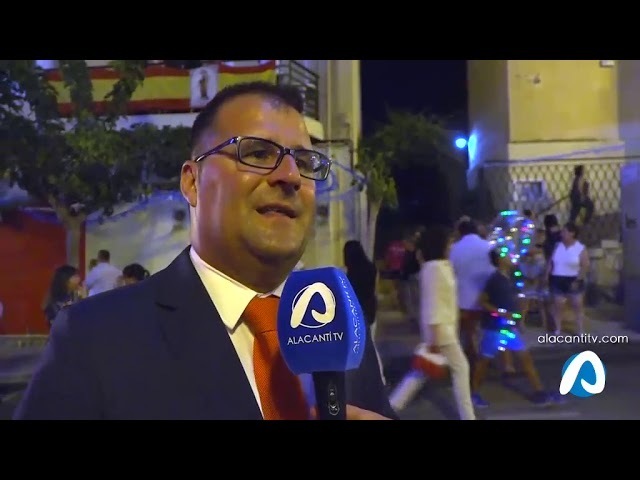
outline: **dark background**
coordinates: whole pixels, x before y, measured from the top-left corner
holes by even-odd
[[[416,113],[426,113],[451,118],[450,127],[467,134],[468,128],[467,107],[466,60],[361,60],[361,83],[363,132],[365,136],[373,132],[377,124],[385,121],[387,109],[410,111]],[[421,224],[426,226],[436,224],[450,224],[454,219],[438,207],[445,201],[457,202],[462,200],[454,198],[445,189],[441,173],[437,169],[413,168],[409,170],[397,172],[394,176],[397,185],[399,206],[395,211],[384,209],[380,212],[376,248],[378,255],[391,237],[402,235],[402,230],[410,225]]]
[[[459,127],[466,130],[467,93],[466,80],[466,60],[385,60],[361,60],[362,110],[363,134],[368,135],[377,123],[385,120],[387,107],[415,112],[425,112],[443,115],[456,114]]]

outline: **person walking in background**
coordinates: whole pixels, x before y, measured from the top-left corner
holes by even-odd
[[[367,256],[361,243],[355,240],[350,240],[345,243],[343,250],[343,258],[346,269],[347,277],[362,308],[366,323],[369,327],[379,365],[382,381],[386,384],[382,362],[376,346],[375,340],[377,327],[376,319],[377,309],[376,284],[377,276],[377,271],[375,265]]]
[[[496,250],[492,249],[488,255],[494,271],[490,276],[480,298],[480,303],[484,311],[482,321],[482,336],[480,344],[480,356],[472,375],[472,397],[475,406],[480,408],[489,406],[487,402],[479,395],[479,389],[485,377],[490,361],[499,354],[511,351],[520,361],[523,369],[533,389],[532,402],[537,405],[547,405],[551,398],[544,389],[531,355],[517,326],[521,316],[519,306],[518,290],[511,279],[513,265],[508,255],[503,256]]]
[[[405,245],[400,235],[399,237],[389,242],[385,251],[384,262],[384,271],[379,273],[392,282],[393,290],[394,300],[400,308],[406,315],[407,309],[403,302],[402,291],[402,273],[405,260]]]
[[[576,223],[583,208],[585,209],[585,214],[582,222],[582,226],[588,223],[593,216],[595,207],[593,201],[590,196],[589,189],[589,183],[586,178],[584,167],[585,166],[579,165],[574,168],[574,177],[569,195],[571,205],[570,209],[569,222]]]
[[[576,319],[578,334],[584,333],[584,298],[585,284],[589,268],[589,257],[587,249],[578,239],[579,229],[574,223],[568,222],[562,230],[562,241],[557,244],[548,264],[545,277],[549,279],[549,289],[552,299],[552,311],[555,322],[556,334],[560,334],[562,330],[562,310],[567,299]]]
[[[110,252],[107,250],[99,250],[97,257],[98,264],[88,272],[85,281],[86,288],[88,289],[88,296],[92,296],[112,289],[117,287],[119,279],[121,275],[121,271],[110,263]]]
[[[50,328],[55,318],[62,309],[76,302],[84,296],[82,289],[81,280],[78,269],[70,265],[64,265],[57,268],[54,272],[50,286],[43,303],[43,310],[47,321]]]
[[[418,228],[411,228],[405,235],[404,243],[405,251],[403,265],[400,282],[402,300],[409,322],[413,323],[417,322],[419,303],[419,284],[418,275],[420,268],[415,254],[416,242],[420,234]]]
[[[122,281],[123,285],[128,285],[132,284],[137,283],[144,280],[150,276],[150,272],[141,265],[137,263],[133,263],[125,266],[122,272]]]
[[[420,264],[420,324],[422,341],[427,345],[433,353],[440,353],[446,358],[452,381],[454,394],[460,419],[465,420],[475,420],[475,415],[470,394],[470,370],[468,361],[462,349],[458,336],[459,320],[456,280],[451,263],[448,258],[453,237],[451,231],[443,226],[437,226],[426,230],[419,239],[417,245],[417,257]],[[390,397],[390,402],[395,409],[400,410],[406,406],[428,379],[424,374],[416,369],[412,369],[399,384]]]
[[[460,338],[462,346],[469,361],[472,372],[477,355],[477,338],[479,326],[482,316],[482,309],[479,303],[479,298],[490,275],[495,270],[489,261],[488,253],[492,248],[491,244],[479,236],[474,222],[470,220],[464,220],[458,223],[458,231],[459,239],[451,246],[450,259],[456,277],[458,306],[460,311]]]
[[[546,284],[546,263],[543,250],[544,240],[544,230],[540,229],[536,231],[532,246],[521,259],[520,264],[520,269],[523,275],[524,285],[523,293],[524,297],[521,302],[523,319],[522,320],[523,326],[526,324],[531,307],[535,307],[541,318],[543,329],[548,330],[547,310],[546,305],[547,294],[545,286]]]

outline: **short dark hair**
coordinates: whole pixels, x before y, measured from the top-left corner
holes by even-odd
[[[141,265],[137,263],[133,263],[125,266],[122,273],[123,277],[131,278],[140,281],[144,280],[150,276],[150,272]]]
[[[463,221],[458,224],[458,232],[461,237],[470,234],[477,234],[478,232],[477,225],[472,221],[466,220],[468,221]]]
[[[491,249],[489,252],[489,258],[492,265],[497,268],[499,265],[499,263],[501,256],[497,249]]]
[[[435,225],[423,231],[418,240],[416,246],[417,250],[421,252],[424,261],[441,260],[446,258],[446,251],[452,232],[448,227],[441,225]]]
[[[565,229],[570,232],[573,233],[575,239],[577,239],[579,235],[580,231],[579,227],[573,222],[567,222],[564,226]]]
[[[546,214],[544,218],[543,223],[545,228],[548,229],[559,225],[558,219],[557,219],[556,215],[552,214]]]
[[[280,104],[294,109],[299,113],[303,113],[303,99],[299,90],[295,87],[290,85],[274,84],[262,81],[256,81],[234,84],[226,87],[219,91],[214,97],[198,114],[192,126],[190,143],[192,154],[199,143],[204,132],[212,127],[216,119],[217,114],[222,106],[229,101],[239,96],[253,94],[270,98]]]
[[[110,253],[108,250],[104,249],[98,251],[97,258],[100,261],[105,262],[109,262],[110,260]]]

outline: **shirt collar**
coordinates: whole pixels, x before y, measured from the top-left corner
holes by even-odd
[[[265,294],[260,294],[236,281],[208,264],[198,255],[192,246],[189,251],[191,260],[195,268],[223,322],[228,329],[234,331],[240,321],[241,316],[251,300],[256,296],[265,297],[272,295],[280,297],[284,286],[284,282],[273,291]]]

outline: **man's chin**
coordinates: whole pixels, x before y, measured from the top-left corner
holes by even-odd
[[[300,259],[304,250],[304,245],[300,242],[277,242],[255,241],[249,247],[253,254],[263,262],[270,265],[280,265],[284,268],[290,264],[291,270]]]

